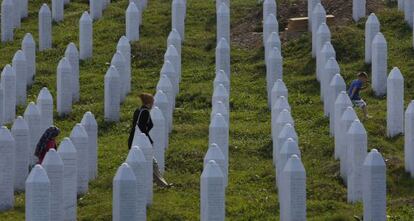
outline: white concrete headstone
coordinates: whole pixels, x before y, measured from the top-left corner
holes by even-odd
[[[212,98],[212,104],[217,103],[215,102],[219,101],[223,102],[226,106],[226,108],[229,112],[230,111],[229,96],[224,85],[220,84],[214,90]]]
[[[73,97],[72,88],[73,84],[72,83],[73,75],[72,68],[67,58],[65,57],[60,60],[60,61],[57,68],[57,111],[59,115],[59,116],[63,116],[67,115],[72,112],[72,107]]]
[[[329,87],[333,77],[337,74],[340,74],[340,68],[338,63],[335,57],[330,57],[327,61],[325,65],[323,73],[321,77],[321,95],[322,93],[326,96],[323,96],[324,110],[324,112],[325,116],[329,116],[330,112],[329,108],[331,104],[328,102],[332,102],[332,98],[331,100],[330,97]]]
[[[274,84],[272,88],[271,95],[271,104],[270,108],[272,109],[273,106],[276,101],[280,96],[284,96],[287,100],[288,98],[288,90],[285,84],[282,79],[277,79]]]
[[[264,0],[263,5],[263,18],[267,18],[268,15],[272,14],[276,16],[277,14],[277,5],[275,0]]]
[[[179,82],[181,78],[181,58],[178,53],[177,49],[172,45],[169,45],[167,48],[167,50],[164,56],[164,61],[169,61],[173,64],[178,76]]]
[[[39,140],[43,133],[41,125],[41,117],[40,112],[37,106],[36,106],[34,102],[30,102],[32,103],[29,103],[24,113],[24,118],[26,121],[28,125],[30,133],[30,138],[29,159],[29,163],[33,163],[37,162],[38,159],[34,156],[35,149]]]
[[[178,94],[179,90],[179,75],[174,66],[170,61],[166,60],[164,63],[160,72],[160,76],[161,78],[164,74],[165,75],[169,78],[172,85],[174,89],[174,96]]]
[[[88,189],[89,175],[89,153],[88,149],[89,145],[88,135],[81,123],[77,123],[71,131],[70,138],[73,144],[76,149],[77,155],[77,191],[78,195],[82,195],[87,193]]]
[[[334,124],[335,120],[335,115],[334,108],[336,99],[338,96],[342,91],[346,91],[346,85],[344,80],[340,74],[335,74],[332,78],[332,79],[329,86],[329,94],[328,101],[329,99],[328,108],[329,118],[330,134],[332,137],[335,133],[335,129]]]
[[[354,121],[358,119],[358,118],[354,110],[351,106],[347,107],[347,108],[342,115],[340,123],[340,129],[338,132],[337,136],[339,136],[339,145],[338,152],[339,150],[340,168],[340,174],[345,184],[347,184],[348,172],[347,163],[348,165],[348,157],[347,155],[349,147],[351,140],[349,140],[348,133],[349,129]]]
[[[132,169],[127,163],[123,163],[118,169],[114,178],[113,183],[113,216],[112,220],[115,221],[137,220],[138,213],[137,206],[137,179]]]
[[[167,75],[163,74],[164,75],[160,76],[160,79],[157,84],[156,89],[157,91],[160,90],[164,92],[167,96],[168,97],[168,101],[170,104],[173,111],[175,108],[175,98],[176,98],[174,89],[172,84],[170,80]],[[170,124],[172,123],[171,121]]]
[[[173,45],[176,49],[179,55],[179,57],[181,57],[182,41],[180,35],[176,29],[172,29],[167,39],[167,48],[169,45]]]
[[[166,127],[169,133],[170,132],[172,131],[172,116],[172,111],[171,104],[169,103],[167,94],[160,90],[158,90],[155,95],[154,98],[154,105],[158,107],[162,112],[167,123]]]
[[[219,165],[224,177],[225,186],[227,186],[228,182],[228,167],[226,159],[223,153],[218,145],[214,143],[210,144],[210,145],[204,158],[204,162],[203,167],[205,168],[210,161],[213,160]]]
[[[115,67],[117,70],[119,75],[120,81],[120,100],[122,103],[125,99],[126,95],[126,90],[128,82],[128,77],[127,72],[125,59],[121,52],[122,51],[117,51],[113,56],[111,61],[111,65]]]
[[[218,101],[214,103],[213,103],[211,112],[210,116],[210,120],[212,120],[217,113],[223,114],[222,115],[225,119],[227,124],[229,125],[230,122],[229,117],[229,112],[226,108],[226,106],[222,101]]]
[[[63,0],[52,0],[52,17],[55,22],[58,22],[63,21],[64,15],[64,5]]]
[[[4,98],[0,108],[1,108],[3,109],[2,114],[3,112],[2,120],[3,118],[3,123],[11,123],[15,119],[16,111],[16,77],[15,73],[12,68],[8,63],[4,68],[1,74],[1,86],[3,90],[3,96]]]
[[[266,78],[267,86],[268,102],[269,107],[271,103],[271,92],[275,82],[279,79],[283,79],[283,58],[278,48],[274,47],[273,49],[269,51],[268,59],[266,62]]]
[[[14,8],[13,0],[3,0],[1,4],[1,40],[2,42],[6,42],[13,41],[14,37],[14,32],[13,34],[14,28],[14,16],[13,12]]]
[[[173,0],[172,3],[172,15],[171,22],[172,20],[172,25],[171,29],[176,29],[179,33],[182,40],[183,42],[185,38],[185,26],[186,8],[186,4],[184,0]]]
[[[93,20],[97,20],[101,18],[102,16],[102,10],[103,10],[101,0],[89,0],[90,12],[91,17]]]
[[[393,137],[402,133],[404,129],[403,125],[404,121],[404,80],[403,76],[398,68],[394,67],[388,77],[387,82],[387,137]]]
[[[279,32],[273,32],[271,33],[270,33],[264,44],[265,44],[265,61],[267,62],[270,52],[274,47],[278,48],[279,52],[281,52],[281,42],[280,37],[278,33]]]
[[[3,126],[0,130],[0,180],[0,211],[4,211],[13,208],[14,204],[14,187],[15,165],[15,156],[16,152],[15,141],[12,135],[7,127]]]
[[[45,87],[41,89],[37,98],[37,107],[40,113],[41,119],[41,123],[42,131],[44,131],[48,128],[53,125],[53,111],[54,109],[53,98],[49,91],[46,87]]]
[[[221,40],[221,38],[225,38],[227,42],[230,42],[230,10],[228,5],[224,3],[221,3],[217,12],[217,34],[216,39],[217,37],[217,42]]]
[[[291,124],[293,128],[294,126],[294,121],[289,110],[285,109],[279,113],[275,123],[273,127],[274,127],[274,135],[272,135],[272,139],[275,145],[277,146],[277,139],[286,124]],[[273,147],[275,148],[280,150],[280,147]]]
[[[20,6],[21,8],[20,4],[21,4],[20,0],[14,0],[13,3],[13,12],[14,28],[19,29],[21,26],[21,22],[20,9],[21,11]]]
[[[308,31],[311,32],[312,32],[312,21],[313,17],[312,15],[314,7],[319,3],[321,3],[321,0],[307,0],[308,4],[307,3],[308,9],[307,9],[308,25]]]
[[[297,141],[297,137],[296,136],[296,140],[293,138],[289,138],[285,141],[280,150],[276,167],[277,171],[276,176],[276,184],[280,187],[283,181],[281,179],[283,170],[286,165],[287,162],[291,156],[295,154],[296,155],[300,157],[301,155],[298,145]],[[279,190],[279,195],[283,195],[282,194]]]
[[[32,35],[28,32],[23,39],[22,42],[22,50],[26,58],[27,66],[28,69],[27,80],[26,82],[28,86],[32,85],[34,80],[34,77],[36,73],[36,44],[34,40]]]
[[[322,23],[326,23],[326,13],[325,9],[320,2],[314,7],[312,14],[312,57],[316,57],[317,53],[317,32],[319,28]]]
[[[280,174],[283,169],[284,166],[280,166],[279,163],[281,148],[282,150],[283,146],[288,139],[291,138],[297,143],[299,142],[298,140],[298,136],[295,129],[293,125],[289,123],[286,123],[282,128],[278,136],[273,143],[273,162],[276,167],[277,171]]]
[[[41,165],[37,164],[31,171],[25,183],[26,187],[25,198],[25,216],[26,221],[49,221],[51,212],[50,204],[51,200],[51,185],[50,181],[46,172]]]
[[[331,42],[325,42],[325,43],[319,53],[317,58],[316,59],[317,78],[321,83],[321,87],[324,89],[326,85],[330,83],[331,82],[322,82],[322,78],[326,75],[324,71],[325,69],[324,70],[327,61],[332,57],[336,58],[336,53],[334,48]],[[321,99],[323,98],[322,96]]]
[[[382,33],[378,33],[375,37],[372,42],[372,88],[376,96],[384,96],[387,91],[387,62],[388,58],[387,51],[387,43]]]
[[[43,4],[40,9],[39,12],[38,18],[39,22],[39,51],[43,51],[52,47],[52,15],[50,9],[47,4]]]
[[[127,37],[123,36],[119,39],[117,46],[117,51],[119,51],[122,55],[125,62],[125,69],[126,77],[125,82],[126,84],[124,90],[123,90],[126,96],[131,90],[131,46]]]
[[[317,36],[316,37],[316,58],[318,59],[320,53],[322,49],[326,42],[331,42],[331,33],[329,28],[327,24],[326,23],[322,23],[318,28],[318,29],[316,33]]]
[[[116,66],[111,66],[108,70],[105,76],[105,102],[104,107],[105,111],[105,121],[114,122],[118,122],[120,118],[120,98],[121,82],[120,77],[118,73],[118,70],[114,67]]]
[[[229,79],[231,74],[230,71],[230,47],[227,41],[223,38],[222,38],[217,45],[215,53],[215,59],[216,71],[223,70],[226,74]]]
[[[79,53],[77,48],[75,44],[74,43],[70,43],[67,47],[65,51],[65,56],[69,62],[71,66],[72,70],[72,88],[73,102],[78,102],[80,97],[80,92],[79,73]]]
[[[227,164],[229,160],[229,127],[224,118],[220,113],[217,113],[213,118],[209,126],[209,145],[213,144],[214,143],[218,145],[221,149],[224,156]]]
[[[405,167],[405,171],[411,173],[411,177],[414,177],[414,100],[412,100],[409,104],[405,112],[404,133],[404,151]]]
[[[83,116],[81,123],[83,126],[88,135],[88,143],[89,169],[89,179],[92,180],[96,178],[98,174],[98,125],[94,115],[90,112],[86,112]]]
[[[263,43],[266,47],[266,43],[272,33],[275,32],[278,36],[279,30],[279,25],[276,16],[273,14],[269,14],[265,19],[263,25]]]
[[[150,136],[153,140],[154,154],[154,156],[158,163],[159,168],[161,173],[164,173],[165,169],[165,162],[166,140],[166,136],[168,136],[167,127],[168,123],[165,120],[164,116],[162,112],[158,107],[155,107],[151,109],[150,113],[153,124],[153,128],[149,131]]]
[[[79,56],[81,60],[85,60],[91,58],[92,58],[93,50],[93,25],[92,20],[88,12],[84,12],[81,17],[79,23]]]
[[[130,2],[128,7],[126,11],[125,23],[126,31],[126,37],[132,42],[138,41],[140,36],[139,36],[140,16],[140,12],[137,6],[132,2]]]
[[[13,71],[16,77],[16,104],[18,105],[22,105],[26,104],[27,90],[27,77],[28,73],[27,62],[26,58],[22,50],[18,50],[15,54],[13,58],[12,63]]]
[[[362,18],[366,16],[366,0],[353,0],[353,20],[356,22],[360,20]]]
[[[29,157],[30,139],[29,128],[25,120],[20,116],[15,120],[11,129],[11,132],[14,138],[15,142],[15,162],[14,185],[14,191],[25,191],[25,181],[27,177],[28,173],[29,161]]]
[[[225,219],[225,182],[223,173],[221,170],[219,165],[212,159],[204,168],[201,176],[200,183],[200,194],[201,206],[200,210],[201,214],[201,221],[207,221],[211,220],[224,221]]]
[[[214,88],[218,87],[221,83],[226,89],[228,94],[230,94],[230,82],[226,74],[223,70],[220,70],[216,72],[216,75],[214,81]]]
[[[335,142],[334,155],[335,159],[339,159],[340,155],[340,151],[341,139],[342,134],[340,134],[341,121],[344,111],[349,107],[353,105],[346,91],[341,91],[343,92],[340,92],[335,101],[333,114],[334,112],[334,122],[333,120],[334,128],[334,144]]]

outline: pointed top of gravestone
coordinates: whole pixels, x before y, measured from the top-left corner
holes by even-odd
[[[379,153],[377,149],[372,149],[368,154],[365,159],[364,164],[364,166],[372,166],[383,167],[385,168],[386,166],[382,156],[381,153]]]
[[[214,143],[212,143],[208,149],[208,150],[204,158],[204,162],[205,161],[209,162],[211,160],[215,160],[219,159],[221,160],[225,160],[225,155],[224,157],[223,153],[218,145]]]
[[[13,4],[13,0],[3,0],[1,6],[12,6]]]
[[[25,45],[35,45],[35,42],[33,37],[31,33],[26,33],[23,39],[22,44]]]
[[[358,118],[356,114],[355,111],[352,106],[348,106],[342,115],[341,120],[344,121],[349,121],[353,122],[355,119],[359,119]]]
[[[226,89],[223,84],[219,84],[214,90],[213,93],[213,97],[223,96],[228,97],[228,94]]]
[[[372,44],[386,44],[386,40],[384,36],[381,32],[378,32],[374,38]]]
[[[17,130],[29,130],[28,124],[27,123],[22,116],[18,116],[14,121],[13,125],[11,129],[12,131]]]
[[[169,34],[168,39],[171,40],[177,40],[181,41],[181,37],[177,30],[176,29],[172,29]]]
[[[118,169],[114,178],[114,181],[135,181],[136,179],[135,175],[134,175],[133,171],[130,166],[126,163],[123,163]]]
[[[272,88],[272,93],[279,93],[277,94],[283,93],[287,93],[288,91],[288,90],[285,84],[282,79],[277,79]]]
[[[107,71],[105,75],[105,78],[117,78],[121,77],[119,75],[119,73],[115,66],[111,65],[109,69]]]
[[[359,135],[366,135],[367,133],[363,125],[360,121],[359,119],[355,119],[352,123],[348,131],[348,134]]]
[[[277,47],[274,47],[270,50],[269,59],[282,59],[282,57],[281,53]]]
[[[414,114],[414,100],[412,100],[409,104],[406,111],[407,114]]]
[[[218,8],[217,14],[224,15],[228,15],[230,14],[230,10],[228,6],[223,2],[222,2],[219,7],[219,10]]]
[[[216,114],[217,113],[226,113],[227,111],[226,105],[221,101],[216,101],[213,106],[212,109],[212,113]]]
[[[135,145],[142,149],[143,148],[152,148],[152,145],[149,139],[144,133],[139,132],[135,134],[133,142],[133,146],[135,146]],[[137,129],[139,130],[138,126]]]
[[[343,104],[347,106],[352,106],[352,102],[349,97],[349,96],[346,91],[343,91],[339,93],[336,99],[335,104]]]
[[[75,147],[72,142],[70,138],[66,137],[61,141],[61,142],[58,149],[58,153],[75,153],[77,152]]]
[[[279,134],[278,138],[292,138],[296,140],[298,139],[298,137],[294,127],[293,128],[292,124],[288,123],[284,125],[280,133]]]
[[[69,43],[65,51],[65,56],[72,55],[80,56],[77,54],[79,54],[78,50],[76,46],[72,41],[71,43]]]
[[[88,12],[86,10],[85,13],[84,11],[81,17],[80,20],[81,23],[92,23],[92,20]]]
[[[5,77],[10,76],[14,76],[14,71],[13,73],[12,66],[9,64],[7,64],[3,69],[2,73],[1,74],[2,78],[3,76]]]
[[[165,119],[163,114],[160,108],[159,110],[159,107],[155,106],[154,106],[151,110],[150,115],[151,113],[151,118],[155,121],[157,120],[162,121],[166,120]]]
[[[226,39],[225,38],[221,38],[217,45],[217,49],[230,49],[229,45]]]
[[[125,35],[121,37],[118,42],[117,47],[117,48],[120,47],[126,47],[130,48],[130,45],[129,40]]]
[[[333,46],[330,41],[326,41],[321,50],[321,53],[323,53],[336,54],[335,50]]]
[[[161,90],[158,90],[155,95],[154,97],[155,103],[169,103],[167,95]]]
[[[51,14],[51,12],[49,7],[45,2],[41,7],[39,13],[40,14]]]
[[[144,154],[141,149],[137,146],[132,146],[127,156],[126,163],[135,162],[139,163],[142,162],[146,162]]]
[[[281,96],[279,97],[278,97],[273,105],[273,109],[277,108],[277,109],[281,110],[279,109],[285,110],[283,109],[291,110],[291,108],[285,96]]]
[[[219,128],[227,128],[228,126],[225,119],[221,113],[218,113],[214,115],[211,121],[210,127]]]
[[[305,172],[305,169],[298,155],[295,154],[291,156],[287,162],[283,170],[285,172]]]
[[[113,56],[111,62],[111,64],[115,64],[120,62],[125,63],[125,59],[121,52],[119,51],[117,51]]]
[[[94,115],[93,116],[92,112],[89,111],[87,112],[83,115],[82,121],[81,119],[81,124],[84,125],[97,126],[97,122]]]
[[[284,143],[281,148],[280,153],[281,155],[285,154],[289,154],[291,155],[295,154],[299,156],[300,155],[300,151],[297,142],[292,138],[288,138]]]
[[[78,123],[77,123],[72,130],[70,135],[71,139],[76,138],[88,138],[88,137],[87,133],[82,124]]]
[[[14,139],[8,128],[6,126],[2,126],[0,129],[0,142],[9,141],[13,141],[14,143]]]
[[[330,35],[331,33],[328,25],[324,22],[321,24],[320,24],[319,28],[318,26],[317,34],[328,34]]]
[[[134,12],[138,13],[139,11],[138,6],[132,1],[131,1],[128,6],[127,10],[126,11],[127,13]]]
[[[334,73],[338,73],[340,72],[340,68],[338,63],[335,57],[330,57],[326,63],[325,68],[326,69],[333,70],[337,71]]]
[[[268,37],[266,40],[267,45],[268,44],[271,44],[272,46],[276,43],[278,45],[280,45],[281,41],[280,42],[280,37],[278,33],[279,32],[272,32]]]
[[[163,65],[161,71],[162,74],[175,73],[176,71],[174,66],[169,60],[165,60]]]
[[[42,161],[42,165],[46,166],[47,165],[62,165],[63,167],[63,162],[56,150],[52,148],[52,149],[49,150],[46,155],[43,162]]]
[[[330,86],[333,87],[339,86],[343,86],[347,87],[346,86],[345,82],[343,78],[340,74],[335,74],[330,83]]]
[[[215,77],[214,82],[229,82],[229,80],[226,73],[222,70],[220,70],[216,72],[216,76]]]
[[[22,50],[18,50],[15,54],[13,58],[13,63],[17,61],[22,61],[26,62],[26,58],[25,55]]]
[[[284,123],[291,123],[293,126],[294,121],[289,110],[285,109],[284,110],[280,112],[276,121],[277,124]]]
[[[24,113],[24,116],[28,116],[39,115],[40,117],[40,113],[39,110],[35,104],[34,102],[30,102],[27,107]]]
[[[37,98],[37,101],[42,100],[53,100],[53,98],[50,92],[49,91],[46,87],[43,87],[40,91]]]
[[[171,82],[167,75],[163,74],[162,74],[160,78],[160,79],[157,84],[157,88],[160,88],[162,90],[163,88],[167,88],[171,90],[172,90],[173,87]]]
[[[264,24],[265,25],[276,25],[278,23],[275,15],[273,14],[269,14],[266,18]]]
[[[313,11],[312,15],[313,14],[319,14],[317,15],[322,14],[326,14],[326,10],[325,9],[321,3],[319,3],[315,5]]]
[[[205,178],[216,177],[220,177],[224,178],[224,176],[219,166],[214,160],[210,160],[204,168],[203,172],[202,173],[201,177]]]
[[[72,68],[67,58],[65,57],[63,57],[59,62],[57,69],[60,70],[71,70]]]
[[[44,169],[40,164],[37,164],[31,171],[27,178],[26,183],[44,183],[42,184],[50,183],[50,181],[45,170]]]
[[[174,45],[169,45],[165,54],[165,57],[176,57],[180,56],[178,54],[178,52]]]
[[[398,67],[394,67],[391,71],[388,77],[389,80],[403,80],[403,77],[401,72]]]
[[[368,18],[366,22],[368,24],[379,24],[379,21],[376,15],[374,14],[376,13],[371,13]]]

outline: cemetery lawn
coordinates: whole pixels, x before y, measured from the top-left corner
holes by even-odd
[[[133,90],[122,106],[121,123],[109,124],[103,122],[104,77],[118,40],[124,32],[124,12],[127,6],[127,0],[113,2],[106,10],[102,19],[94,23],[94,59],[80,63],[81,101],[74,105],[73,113],[68,118],[56,119],[56,125],[63,130],[60,140],[69,135],[72,128],[80,120],[86,111],[93,111],[99,123],[99,178],[91,183],[89,193],[78,200],[78,220],[111,220],[112,206],[112,180],[116,170],[127,157],[127,140],[133,111],[140,105],[137,96],[142,91],[154,93],[163,61],[167,37],[170,30],[170,0],[149,0],[149,9],[145,10],[140,42],[132,44]],[[229,185],[226,194],[226,215],[229,220],[278,220],[279,209],[271,154],[270,115],[266,99],[265,69],[261,44],[261,20],[257,16],[263,7],[254,0],[231,0],[232,26],[244,28],[232,37],[232,55],[230,145]],[[175,185],[168,190],[155,188],[154,203],[148,211],[148,220],[199,220],[199,179],[207,147],[214,74],[215,22],[215,3],[211,1],[187,0],[186,37],[182,55],[183,71],[180,94],[177,98],[177,108],[174,114],[174,129],[170,137],[170,144],[166,156],[166,178]],[[289,100],[292,110],[302,155],[307,174],[307,206],[308,220],[354,220],[353,216],[362,216],[362,204],[351,205],[346,203],[346,190],[339,176],[339,162],[333,159],[333,139],[329,137],[328,120],[323,117],[323,109],[319,95],[319,85],[314,75],[315,61],[310,57],[311,46],[309,33],[301,37],[283,42],[284,78],[289,90]],[[403,137],[386,139],[386,100],[374,98],[369,90],[362,94],[369,105],[370,113],[374,118],[363,122],[369,134],[369,149],[377,147],[386,159],[388,176],[387,185],[389,220],[414,220],[414,181],[404,172],[403,151]],[[69,6],[65,8],[65,20],[60,24],[53,23],[53,49],[37,54],[37,71],[35,83],[29,91],[28,100],[33,102],[41,88],[47,86],[56,97],[56,67],[70,41],[78,44],[78,21],[83,11],[88,10],[87,0],[72,0]],[[394,65],[401,69],[406,81],[405,100],[406,104],[413,98],[414,52],[411,46],[412,32],[404,23],[402,14],[394,7],[377,13],[389,47],[389,71]],[[348,85],[357,71],[364,70],[370,72],[370,66],[364,65],[364,21],[339,27],[331,27],[333,42],[342,73]],[[25,33],[31,32],[37,40],[37,13],[43,1],[30,1],[30,18],[22,21],[22,28],[15,32],[15,41],[0,47],[0,63],[2,67],[11,62],[13,55],[19,48]],[[24,193],[16,196],[16,204],[13,210],[0,214],[0,221],[24,220]],[[238,40],[253,36],[251,45],[241,44]],[[25,107],[20,107],[17,114],[22,115]]]

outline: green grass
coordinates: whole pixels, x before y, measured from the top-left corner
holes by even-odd
[[[97,117],[99,125],[99,179],[90,182],[90,192],[79,200],[78,220],[111,220],[112,180],[118,166],[125,160],[127,153],[127,138],[133,111],[139,104],[137,95],[144,91],[153,93],[158,80],[170,26],[170,0],[152,0],[145,12],[140,42],[132,44],[133,90],[122,107],[121,123],[115,124],[103,123],[103,78],[115,49],[118,40],[124,32],[124,12],[128,1],[114,1],[104,13],[104,18],[94,23],[94,58],[80,64],[81,100],[75,105],[71,115],[63,119],[54,119],[63,132],[60,138],[68,136],[73,126],[80,121],[84,112],[91,110]],[[167,180],[175,184],[174,188],[167,190],[155,188],[154,203],[148,211],[148,220],[199,220],[199,178],[201,174],[203,158],[207,148],[214,74],[215,24],[215,6],[214,1],[187,0],[186,40],[182,51],[183,69],[181,91],[177,99],[177,109],[174,114],[174,129],[170,137],[170,146],[166,154]],[[265,85],[265,69],[263,59],[263,48],[247,49],[232,45],[232,52],[230,152],[229,185],[226,194],[226,215],[229,220],[278,220],[279,208],[271,157],[270,114],[267,108]],[[339,176],[339,162],[333,159],[333,139],[329,137],[328,120],[323,117],[323,109],[319,96],[319,87],[314,74],[315,63],[310,56],[310,35],[306,34],[300,38],[286,42],[283,46],[285,80],[289,90],[289,100],[292,108],[304,163],[307,173],[307,204],[308,220],[353,220],[353,216],[362,214],[362,204],[351,205],[346,203],[346,190]],[[386,101],[364,93],[374,119],[363,122],[369,134],[369,148],[378,148],[387,160],[388,178],[388,214],[391,220],[412,220],[414,216],[414,181],[403,171],[403,137],[385,139],[386,121]],[[37,72],[35,84],[29,91],[29,101],[34,101],[42,86],[46,86],[56,95],[56,67],[69,41],[78,42],[78,21],[83,11],[88,9],[87,1],[76,0],[65,8],[65,21],[53,26],[53,49],[37,54]],[[398,66],[406,77],[406,104],[413,96],[414,59],[411,44],[411,30],[404,24],[402,15],[393,8],[378,13],[385,36],[389,43],[389,67]],[[347,82],[351,81],[356,71],[371,69],[363,63],[364,39],[363,35],[364,21],[339,28],[332,27],[333,41],[341,67],[341,71]],[[16,31],[15,42],[3,45],[0,49],[0,67],[9,64],[25,33],[31,32],[37,40],[37,12],[43,0],[30,1],[30,18],[23,21],[22,28]],[[252,0],[232,0],[232,26],[238,24],[250,13],[260,11],[262,7]],[[0,221],[24,220],[24,194],[17,194],[15,209],[0,214]],[[22,114],[25,107],[20,107],[18,113]]]

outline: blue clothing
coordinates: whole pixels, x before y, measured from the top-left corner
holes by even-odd
[[[353,81],[352,82],[349,88],[348,94],[351,100],[361,100],[360,94],[359,93],[362,88],[363,84],[363,81],[358,79]],[[356,89],[354,93],[353,95],[352,93],[354,89]]]

